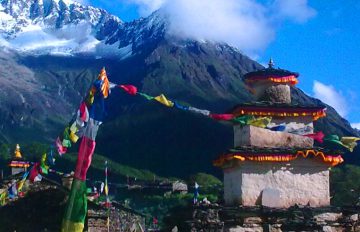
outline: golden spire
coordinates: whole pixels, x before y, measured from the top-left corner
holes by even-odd
[[[268,64],[268,68],[273,68],[275,64],[272,58],[271,57]]]
[[[16,144],[16,148],[14,152],[15,158],[20,159],[22,158],[21,151],[20,153],[20,148],[19,144]]]

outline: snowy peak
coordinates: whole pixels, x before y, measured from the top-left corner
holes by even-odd
[[[7,33],[9,37],[15,33],[13,32],[20,32],[24,28],[32,24],[39,24],[48,28],[61,28],[64,26],[71,24],[78,24],[84,22],[88,23],[93,27],[98,27],[102,24],[108,21],[112,21],[118,26],[122,24],[122,21],[117,17],[109,14],[104,10],[88,6],[83,6],[78,3],[61,0],[57,1],[53,0],[2,0],[0,3],[0,13],[2,21],[1,26],[2,32]]]
[[[73,56],[81,55],[99,57],[114,57],[123,59],[141,51],[146,46],[153,45],[160,41],[164,37],[167,25],[165,16],[158,11],[146,18],[143,18],[127,23],[122,22],[119,18],[110,14],[102,9],[82,5],[70,0],[0,0],[0,47],[25,55],[50,55]]]
[[[104,10],[88,6],[84,6],[78,3],[64,0],[0,0],[0,46],[25,54],[36,55],[52,54],[61,55],[75,55],[82,54],[89,55],[101,52],[100,56],[123,56],[122,52],[118,53],[119,44],[115,44],[116,40],[112,39],[112,43],[108,42],[110,38],[114,38],[124,23],[117,17],[110,14]]]

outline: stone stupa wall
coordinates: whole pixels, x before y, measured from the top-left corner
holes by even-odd
[[[239,205],[248,206],[263,205],[268,207],[281,208],[287,208],[296,205],[309,205],[313,207],[327,206],[330,205],[329,180],[329,171],[328,166],[323,163],[316,160],[299,158],[288,163],[282,162],[253,162],[249,161],[241,162],[232,169],[224,170],[224,197],[226,205]]]
[[[290,133],[273,131],[266,129],[249,125],[245,126],[234,126],[234,147],[248,146],[273,148],[280,147],[288,147],[309,148],[313,147],[314,141],[312,138]]]
[[[265,101],[277,103],[283,103],[290,104],[291,102],[291,93],[290,86],[285,84],[264,83],[257,83],[253,88],[253,90],[254,96],[257,101]]]

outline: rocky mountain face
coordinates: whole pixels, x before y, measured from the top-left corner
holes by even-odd
[[[150,17],[129,23],[122,22],[118,17],[111,15],[104,10],[88,6],[83,6],[75,2],[72,3],[64,0],[0,0],[0,16],[1,20],[0,29],[0,45],[7,49],[13,50],[24,55],[55,55],[68,56],[77,55],[94,57],[99,58],[104,57],[122,59],[135,54],[144,49],[142,45],[148,46],[149,42],[156,40],[164,34],[166,24],[161,13],[154,14]]]
[[[112,82],[138,85],[140,91],[153,95],[163,93],[170,98],[219,113],[225,112],[238,103],[251,101],[252,97],[242,81],[242,75],[263,67],[233,47],[223,44],[181,39],[167,33],[167,17],[160,12],[156,12],[149,17],[126,23],[102,10],[74,3],[70,4],[63,1],[43,0],[1,0],[0,16],[2,19],[0,29],[2,52],[0,52],[0,82],[2,90],[0,94],[0,140],[6,142],[29,142],[33,141],[50,142],[61,132],[64,126],[71,118],[90,84],[104,65],[107,69],[109,78]],[[107,103],[107,119],[99,132],[96,152],[107,156],[114,160],[139,168],[148,169],[164,176],[184,176],[201,171],[215,173],[210,162],[232,145],[233,137],[231,125],[219,122],[187,112],[167,108],[139,97],[127,95],[119,90],[113,92]],[[315,126],[327,133],[336,133],[340,135],[354,135],[358,133],[329,106],[328,117],[317,122]],[[315,103],[320,100],[309,97],[297,88],[293,88],[293,103]]]

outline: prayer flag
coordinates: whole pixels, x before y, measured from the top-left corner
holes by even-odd
[[[154,97],[147,95],[148,94],[138,92],[139,95],[142,96],[148,100],[153,100],[154,98]]]
[[[55,165],[55,158],[53,156],[53,148],[52,145],[48,156],[47,157],[48,163],[51,165]]]
[[[68,201],[65,212],[65,214],[62,225],[62,232],[83,232],[85,219],[87,212],[87,194],[86,190],[87,190],[85,181],[80,180],[75,178],[73,181]]]
[[[154,98],[155,100],[168,107],[173,107],[174,105],[174,103],[166,98],[163,94],[160,95]]]
[[[248,122],[253,119],[254,119],[254,116],[248,115],[242,115],[244,116],[240,116],[232,119],[233,122],[238,123],[244,126],[244,125],[248,125]]]
[[[330,148],[337,149],[342,148],[340,149],[345,149],[350,150],[349,147],[345,146],[340,140],[340,139],[338,135],[329,135],[324,138],[324,142],[326,142],[328,147]]]
[[[87,122],[89,119],[89,113],[85,102],[82,102],[79,109],[79,115],[80,119],[84,122]]]
[[[284,125],[276,125],[278,126],[268,127],[267,128],[273,131],[276,131],[281,132],[285,130],[286,128],[286,126]]]
[[[320,143],[323,143],[324,136],[325,136],[322,131],[319,132],[311,134],[308,134],[304,135],[304,136],[312,138]]]
[[[233,119],[234,117],[234,115],[232,114],[210,114],[210,117],[216,120],[223,120],[228,121]]]
[[[0,206],[1,206],[5,205],[6,201],[6,194],[7,196],[6,191],[5,191],[1,193],[0,196]]]
[[[17,188],[16,186],[16,182],[13,182],[11,186],[8,188],[8,192],[9,198],[15,198],[18,194]]]
[[[100,88],[99,88],[101,92],[103,97],[106,98],[107,98],[110,92],[110,85],[105,68],[103,68],[100,73],[98,77],[98,80],[102,82],[99,83],[101,83]]]
[[[342,144],[346,147],[352,152],[353,152],[353,149],[357,146],[357,142],[358,140],[359,142],[360,138],[356,137],[342,137],[341,140]]]
[[[75,172],[75,178],[84,181],[86,180],[86,175],[87,171],[91,164],[92,158],[92,156],[94,152],[96,143],[92,140],[88,138],[85,136],[83,136],[82,139],[79,149],[77,162]]]
[[[22,188],[26,180],[29,173],[29,171],[28,171],[24,173],[22,178],[20,182],[18,184],[17,188],[18,192],[21,192],[22,190]]]
[[[103,121],[105,114],[106,114],[105,109],[105,104],[104,99],[102,96],[98,95],[96,95],[93,104],[88,108],[89,112],[89,117],[95,120],[99,121]]]
[[[196,204],[198,200],[199,192],[199,184],[198,186],[197,182],[195,182],[194,190],[194,194],[193,203]]]
[[[62,141],[61,143],[59,136],[56,141],[56,144],[57,150],[60,156],[61,155],[62,155],[66,153],[67,152],[67,148],[62,145]]]
[[[63,139],[62,144],[63,147],[70,148],[71,146],[71,141],[67,139]]]
[[[46,165],[47,156],[46,152],[45,155],[44,153],[41,159],[40,166],[42,175],[43,174],[48,174],[49,167],[50,166]]]
[[[257,117],[259,118],[254,118],[249,120],[248,123],[250,125],[258,127],[265,128],[269,123],[270,125],[270,123],[272,119],[271,117]],[[282,127],[276,127],[278,128],[274,128],[277,129],[278,131],[282,131],[286,128]]]
[[[302,135],[310,133],[313,129],[313,128],[309,126],[305,126],[305,127],[297,129],[290,128],[288,129],[287,127],[285,131],[289,133],[295,134]]]
[[[210,111],[206,110],[204,110],[193,107],[190,106],[188,109],[189,111],[201,114],[205,116],[209,116],[210,115]]]
[[[71,142],[76,143],[78,141],[79,137],[72,131],[71,130],[69,137],[71,141]]]
[[[76,121],[75,122],[74,121],[70,127],[70,132],[76,133],[77,131],[78,133],[78,129]]]
[[[69,137],[69,127],[66,127],[63,133],[62,147],[63,146],[68,148],[71,147],[71,143]]]
[[[137,93],[137,87],[136,87],[132,85],[119,85],[120,89],[121,88],[126,92],[131,95],[136,95]]]
[[[29,178],[31,182],[34,182],[39,179],[39,178],[40,177],[36,178],[39,174],[39,163],[35,163],[30,171]]]
[[[189,110],[189,107],[188,106],[184,106],[178,103],[179,102],[174,102],[174,107],[179,108],[177,109],[185,110],[185,111]]]

